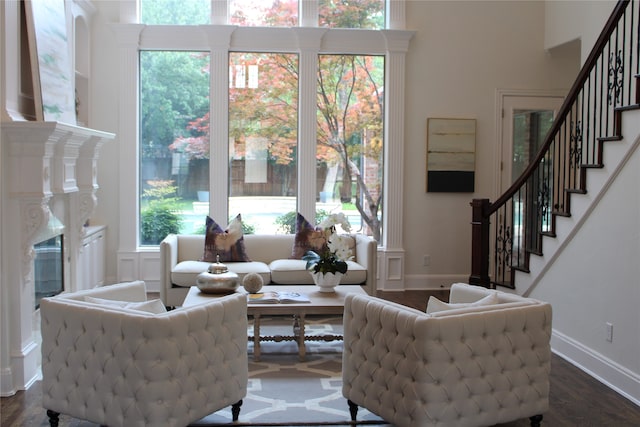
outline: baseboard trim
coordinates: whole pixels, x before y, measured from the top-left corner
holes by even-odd
[[[611,360],[601,354],[569,337],[556,330],[552,330],[551,345],[553,353],[556,354],[613,390],[628,399],[636,405],[640,406],[640,375],[635,373]]]

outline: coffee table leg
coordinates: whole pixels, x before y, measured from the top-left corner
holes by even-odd
[[[257,362],[260,360],[260,315],[255,313],[254,318],[254,332],[254,361]]]
[[[299,315],[299,334],[298,338],[299,354],[299,360],[304,362],[306,355],[306,349],[304,339],[305,341],[305,317],[304,313]]]

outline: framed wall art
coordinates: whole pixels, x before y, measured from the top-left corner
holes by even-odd
[[[426,192],[474,192],[475,180],[475,151],[476,119],[427,118],[427,127]]]
[[[57,121],[69,124],[76,125],[75,99],[72,67],[69,52],[65,8],[65,0],[24,0],[33,84],[36,120]]]

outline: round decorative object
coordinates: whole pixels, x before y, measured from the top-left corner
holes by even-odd
[[[335,287],[339,285],[343,274],[339,272],[333,273],[322,273],[310,272],[313,278],[314,282],[319,288],[319,292],[335,292]]]
[[[262,276],[257,273],[249,273],[244,276],[242,283],[245,290],[250,293],[256,293],[260,291],[264,283]]]
[[[219,262],[219,255],[217,258],[217,262],[210,265],[207,271],[199,274],[196,280],[196,284],[200,291],[204,293],[219,294],[230,293],[235,292],[238,286],[238,276],[236,273],[229,271],[226,265]]]

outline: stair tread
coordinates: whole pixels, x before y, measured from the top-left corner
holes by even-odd
[[[616,110],[619,111],[627,111],[631,110],[640,109],[640,104],[630,104],[628,105],[616,107]]]
[[[623,137],[621,136],[607,136],[605,137],[598,137],[597,140],[602,142],[615,141],[619,141],[623,139]]]
[[[582,189],[567,189],[565,190],[567,193],[580,194],[587,194],[587,191]]]

